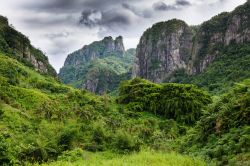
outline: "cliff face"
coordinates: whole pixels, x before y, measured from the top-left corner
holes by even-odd
[[[133,68],[133,77],[137,76],[148,79],[155,82],[169,81],[169,76],[175,71],[179,69],[184,69],[187,74],[192,75],[198,74],[202,72],[214,61],[215,61],[218,55],[223,48],[233,43],[240,44],[250,42],[250,4],[248,1],[247,3],[237,8],[232,13],[223,13],[214,17],[200,26],[194,27],[190,27],[182,21],[176,19],[165,22],[158,23],[154,25],[149,29],[145,31],[136,50],[136,59]]]
[[[34,48],[30,43],[29,39],[25,36],[19,32],[14,29],[13,27],[9,26],[8,19],[4,17],[0,16],[0,51],[5,53],[10,56],[11,56],[28,66],[33,67],[38,71],[42,73],[48,74],[54,76],[56,76],[56,72],[53,67],[49,64],[48,59],[43,53],[43,52],[38,49]]]
[[[178,20],[169,20],[171,21],[158,23],[151,28],[146,31],[142,37],[136,51],[136,58],[135,63],[133,67],[133,76],[140,76],[147,79],[151,80],[155,82],[162,82],[165,77],[170,73],[175,70],[181,68],[186,68],[190,55],[191,57],[192,45],[192,32],[188,25],[182,21]]]
[[[59,76],[62,81],[67,84],[70,84],[77,88],[83,88],[95,93],[101,94],[112,91],[117,88],[121,80],[128,79],[131,75],[131,68],[133,60],[136,50],[132,49],[125,51],[122,37],[118,36],[114,41],[111,37],[105,37],[103,40],[94,42],[92,44],[85,46],[81,49],[69,55],[68,56],[63,67],[60,71]]]

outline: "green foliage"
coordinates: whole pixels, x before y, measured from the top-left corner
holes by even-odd
[[[120,87],[120,91],[119,95],[118,102],[122,104],[128,104],[128,109],[135,111],[147,111],[164,117],[169,119],[173,119],[181,123],[189,124],[193,124],[199,119],[202,114],[202,110],[205,106],[211,102],[209,95],[194,86],[190,85],[166,84],[158,85],[142,79],[137,78],[130,81],[123,82]]]
[[[137,142],[136,138],[133,137],[129,134],[123,131],[118,131],[114,139],[113,147],[114,145],[117,149],[119,153],[126,153],[134,151],[139,151],[140,149],[140,144],[141,143]]]
[[[84,155],[84,153],[82,149],[78,148],[70,151],[64,151],[59,157],[58,155],[58,160],[60,161],[75,162],[80,160],[83,159]]]
[[[229,92],[224,95],[210,106],[207,112],[200,120],[196,127],[194,132],[185,140],[182,150],[187,151],[187,148],[190,152],[194,152],[197,154],[201,154],[208,158],[212,159],[216,161],[218,165],[224,165],[233,162],[237,164],[238,160],[233,160],[233,157],[237,154],[242,154],[246,153],[250,151],[250,130],[249,126],[250,118],[250,90],[249,92],[250,85],[250,80],[246,80],[239,84],[233,89]]]
[[[0,164],[4,166],[13,163],[13,162],[15,159],[11,154],[7,140],[7,138],[6,140],[2,134],[0,136]]]

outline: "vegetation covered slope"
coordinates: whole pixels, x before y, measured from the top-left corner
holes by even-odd
[[[53,67],[49,64],[48,60],[48,56],[47,58],[42,51],[32,46],[29,39],[21,33],[16,30],[11,26],[9,25],[8,20],[8,19],[2,16],[0,16],[0,52],[4,53],[9,56],[16,59],[26,65],[37,70],[42,73],[48,74],[52,76],[56,76],[56,72]]]
[[[201,155],[203,155],[207,158],[213,159],[219,165],[250,165],[250,98],[250,80],[245,80],[237,85],[231,90],[220,97],[215,99],[212,105],[210,105],[206,112],[200,119],[195,128],[188,133],[182,141],[183,144],[181,150],[187,153],[195,153]]]
[[[74,165],[119,164],[121,160],[133,166],[138,162],[164,165],[165,161],[175,165],[189,164],[204,165],[204,161],[170,153],[174,151],[202,157],[210,164],[225,164],[229,163],[249,165],[249,81],[241,82],[235,89],[215,100],[208,108],[208,104],[212,102],[208,94],[192,85],[172,84],[155,84],[146,80],[138,79],[123,82],[120,87],[118,97],[116,101],[108,96],[98,96],[60,84],[51,77],[43,76],[9,57],[0,55],[0,131],[0,165],[12,165],[16,164],[31,165],[45,163],[55,165],[71,163]],[[153,103],[161,103],[156,105]]]

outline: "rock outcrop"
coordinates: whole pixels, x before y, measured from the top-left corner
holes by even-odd
[[[132,49],[125,51],[122,37],[120,36],[115,39],[114,41],[112,37],[105,37],[103,40],[94,42],[89,45],[84,46],[83,48],[68,55],[65,62],[64,66],[60,69],[59,77],[61,81],[67,84],[70,84],[77,88],[83,88],[95,93],[102,94],[106,92],[110,92],[117,88],[120,82],[120,81],[131,78],[131,69],[135,53],[135,49]]]
[[[16,59],[28,66],[33,67],[38,71],[42,73],[48,74],[54,76],[56,76],[56,72],[53,67],[49,64],[48,59],[41,50],[35,48],[30,44],[30,40],[25,36],[19,32],[9,25],[8,20],[8,19],[2,16],[0,16],[0,51],[3,52],[8,55],[12,56]]]
[[[141,38],[136,50],[136,57],[132,72],[134,77],[142,77],[157,83],[168,81],[170,75],[175,71],[179,69],[184,69],[187,74],[192,75],[198,74],[202,72],[214,61],[215,61],[218,55],[223,48],[233,43],[240,44],[250,42],[250,1],[241,6],[240,6],[230,13],[223,13],[218,15],[198,26],[189,26],[184,22],[176,19],[165,22],[161,22],[154,25],[150,28],[146,30]]]
[[[156,82],[162,82],[165,77],[170,73],[177,69],[182,68],[187,68],[188,61],[191,55],[192,49],[192,33],[191,28],[189,28],[187,24],[182,21],[174,19],[166,22],[157,23],[151,28],[146,31],[142,37],[136,51],[136,58],[135,63],[133,67],[133,76],[140,76],[149,80]]]

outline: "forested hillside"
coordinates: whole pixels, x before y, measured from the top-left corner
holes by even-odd
[[[79,163],[88,161],[104,163],[116,162],[117,155],[134,154],[132,158],[124,157],[124,162],[132,162],[141,159],[143,154],[151,155],[148,162],[160,159],[159,164],[163,165],[169,156],[173,156],[174,160],[178,160],[177,165],[187,161],[191,165],[198,163],[205,165],[204,161],[196,160],[169,153],[174,151],[205,158],[208,163],[224,164],[228,163],[249,164],[249,124],[250,106],[249,79],[237,84],[234,89],[219,97],[212,99],[209,94],[192,85],[172,84],[155,84],[145,80],[139,79],[123,82],[120,87],[118,99],[107,96],[97,96],[85,91],[77,90],[59,83],[52,78],[44,76],[24,66],[15,60],[4,55],[1,55],[0,71],[1,75],[1,123],[0,127],[1,133],[1,157],[0,164],[21,164],[50,162],[57,159],[59,164],[68,161]],[[138,154],[133,153],[138,151],[143,151]]]

